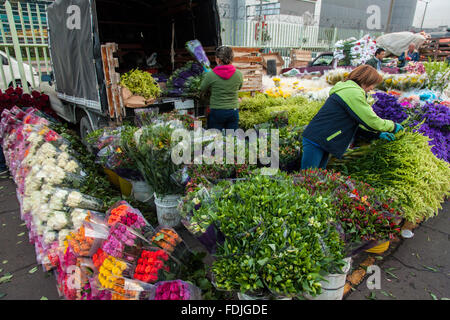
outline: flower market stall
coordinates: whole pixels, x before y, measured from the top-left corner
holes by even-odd
[[[214,162],[216,154],[207,153],[213,142],[221,141],[222,148],[229,137],[209,134],[192,116],[175,112],[163,112],[156,107],[135,109],[135,121],[102,128],[91,133],[86,140],[88,150],[73,132],[53,117],[45,95],[35,92],[29,96],[11,88],[1,95],[0,137],[8,168],[16,184],[21,218],[27,225],[30,243],[35,246],[37,263],[55,272],[58,291],[67,300],[147,300],[240,299],[342,299],[345,280],[353,262],[364,253],[385,251],[393,240],[398,239],[406,222],[418,223],[436,215],[450,192],[449,140],[450,136],[450,102],[445,92],[448,88],[450,69],[445,63],[429,62],[408,65],[406,74],[383,74],[384,81],[371,95],[374,110],[380,117],[402,123],[406,130],[396,134],[395,141],[357,141],[342,159],[332,159],[327,170],[300,170],[303,130],[320,109],[334,84],[345,79],[350,71],[342,68],[330,71],[321,78],[281,77],[263,79],[264,92],[240,98],[240,128],[257,131],[259,146],[274,140],[270,129],[278,129],[280,171],[273,175],[262,174],[269,165],[261,161],[251,162],[247,147],[244,162],[238,160],[237,151],[226,164]],[[165,90],[175,95],[196,95],[205,64],[190,62],[170,76]],[[132,94],[151,100],[161,94],[161,89],[149,74],[134,70],[121,78]],[[184,157],[194,160],[198,156],[190,145],[181,144],[175,133],[182,129],[190,142],[199,144],[204,162],[177,163],[172,160],[172,152],[182,147]],[[192,240],[202,245],[202,252],[192,249]],[[74,287],[71,281],[76,270],[80,282]],[[330,284],[331,277],[337,281],[335,285]],[[354,59],[365,59],[366,53]]]

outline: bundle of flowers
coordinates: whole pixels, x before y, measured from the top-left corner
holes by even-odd
[[[395,141],[387,142],[377,139],[369,145],[347,152],[343,159],[330,163],[330,167],[346,175],[350,175],[355,179],[365,182],[381,192],[390,194],[397,205],[403,208],[403,216],[409,221],[414,222],[434,216],[441,207],[441,203],[450,192],[450,168],[448,163],[439,159],[432,153],[428,137],[416,132],[410,132],[408,128],[406,131],[397,133]]]
[[[168,80],[166,84],[166,94],[170,96],[192,96],[198,94],[201,83],[203,77],[204,71],[203,67],[199,64],[195,62],[189,61],[182,67],[174,71]]]
[[[211,195],[211,201],[202,203],[199,209],[193,212],[193,219],[200,220],[207,217],[212,222],[216,224],[225,237],[223,244],[218,246],[215,254],[217,258],[212,267],[216,287],[225,290],[237,290],[241,292],[266,293],[271,292],[276,295],[296,296],[304,292],[316,295],[321,292],[320,281],[321,275],[338,270],[344,265],[343,244],[335,227],[331,225],[332,219],[332,207],[328,200],[319,196],[311,196],[306,189],[294,185],[289,177],[280,174],[278,177],[254,176],[247,180],[234,183],[223,182],[219,185],[220,191]]]
[[[107,239],[103,243],[101,249],[106,253],[111,256],[118,258],[123,259],[129,262],[133,262],[136,261],[143,247],[150,245],[149,241],[145,239],[142,235],[138,233],[134,230],[118,222],[110,229]]]
[[[378,101],[372,106],[376,114],[382,118],[394,121],[400,123],[406,120],[406,124],[411,127],[419,126],[415,130],[430,138],[429,144],[433,147],[431,150],[438,158],[450,162],[449,154],[450,126],[450,109],[444,105],[431,103],[427,103],[423,105],[414,97],[399,99],[395,96],[379,92],[373,95]]]
[[[337,68],[335,69],[329,70],[325,72],[324,76],[325,78],[327,83],[331,85],[335,85],[338,82],[343,81],[347,78],[351,71],[351,69],[341,68]]]
[[[399,235],[400,230],[399,225],[402,213],[401,209],[391,205],[393,200],[378,192],[367,184],[350,178],[336,172],[318,169],[312,170],[304,170],[294,176],[295,183],[306,188],[312,195],[319,195],[330,197],[336,213],[336,218],[347,244],[352,245],[371,241],[375,243],[390,240]]]
[[[178,194],[182,192],[183,187],[173,180],[171,176],[181,169],[181,164],[176,164],[171,160],[172,148],[179,143],[172,139],[172,134],[175,128],[166,123],[155,125],[144,127],[138,130],[133,138],[122,142],[122,149],[136,162],[137,167],[147,183],[155,192],[159,196],[170,194]]]
[[[191,284],[181,280],[175,280],[173,281],[164,281],[156,283],[151,295],[150,300],[201,300],[201,293],[200,289],[196,287]]]
[[[414,89],[419,89],[425,87],[427,83],[428,79],[426,74],[391,74],[383,73],[383,80],[378,86],[379,89],[384,91],[395,90],[406,91]]]
[[[48,95],[39,92],[34,90],[30,94],[24,93],[22,88],[18,87],[14,88],[10,87],[3,92],[0,89],[0,115],[4,109],[10,109],[16,106],[20,108],[34,108],[43,112],[53,117],[56,116],[55,112],[51,109]]]
[[[141,254],[138,259],[134,268],[133,277],[135,279],[147,283],[155,283],[162,280],[166,279],[166,273],[177,273],[177,265],[172,260],[166,251],[158,248],[149,247],[142,250]]]
[[[118,222],[126,226],[131,228],[144,235],[155,232],[153,228],[147,220],[145,219],[140,211],[132,207],[130,204],[123,200],[121,200],[112,206],[106,213],[107,217],[107,223],[109,226],[113,226]]]
[[[129,105],[132,107],[140,106],[144,107],[144,106],[149,104],[151,100],[159,97],[161,93],[161,90],[158,84],[149,72],[139,70],[135,69],[121,75],[120,84],[123,87],[129,90],[128,93],[123,96],[125,105]]]
[[[357,66],[366,63],[369,59],[373,57],[375,53],[377,48],[375,39],[372,38],[368,35],[364,35],[361,39],[357,40],[356,38],[352,37],[345,40],[340,40],[333,46],[335,47],[334,54],[334,58],[342,61],[342,65],[348,65]]]
[[[405,68],[405,71],[409,73],[420,74],[422,74],[426,72],[424,65],[420,62],[411,62],[413,61],[409,62]]]
[[[433,89],[438,91],[443,92],[450,87],[449,85],[450,81],[450,64],[446,61],[433,61],[432,62],[430,58],[429,61],[424,63],[424,66],[428,80],[428,84],[427,85],[428,89]]]

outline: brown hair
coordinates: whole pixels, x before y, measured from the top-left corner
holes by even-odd
[[[216,49],[216,57],[220,60],[222,64],[226,65],[230,64],[233,60],[234,56],[233,52],[231,48],[226,46],[221,46]]]
[[[361,65],[356,68],[350,73],[345,81],[350,80],[354,81],[356,83],[361,87],[365,86],[367,87],[372,85],[376,85],[382,82],[383,79],[382,76],[378,73],[376,69],[369,65]]]

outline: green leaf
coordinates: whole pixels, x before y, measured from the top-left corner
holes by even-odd
[[[24,232],[20,233],[16,236],[22,237],[20,236],[22,236],[26,233]]]
[[[276,251],[276,247],[275,244],[268,244],[269,247],[274,251]]]
[[[425,268],[430,270],[434,272],[438,272],[440,271],[432,267],[426,266],[424,265]]]
[[[432,294],[434,293],[429,292],[431,296],[433,299],[433,300],[437,300],[439,299],[435,296],[437,295]]]
[[[43,296],[39,299],[42,300],[48,300],[48,298],[44,296]]]
[[[164,239],[164,235],[165,234],[161,233],[156,237],[155,237],[154,241],[158,242],[159,241]]]
[[[386,273],[390,275],[396,279],[398,279],[398,277],[394,274],[391,272],[386,270]]]
[[[2,260],[4,261],[1,263],[6,264],[8,263],[8,260]]]
[[[376,296],[375,292],[372,291],[369,297],[368,295],[366,298],[372,300],[376,300]]]
[[[38,269],[38,267],[35,267],[30,270],[28,272],[31,274],[35,273]]]
[[[265,258],[257,261],[257,262],[259,265],[264,266],[269,260],[269,258],[267,257]]]
[[[13,275],[8,273],[9,274],[6,274],[0,278],[0,284],[5,283],[11,281],[12,277],[13,277]]]

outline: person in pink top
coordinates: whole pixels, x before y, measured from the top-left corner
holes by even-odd
[[[217,66],[211,71],[205,74],[201,84],[200,91],[205,94],[209,89],[211,91],[210,104],[210,112],[208,116],[208,129],[212,128],[220,130],[229,129],[238,129],[239,115],[239,110],[238,91],[242,88],[243,80],[242,73],[231,64],[233,59],[233,53],[230,47],[222,46],[216,49],[216,60]]]

